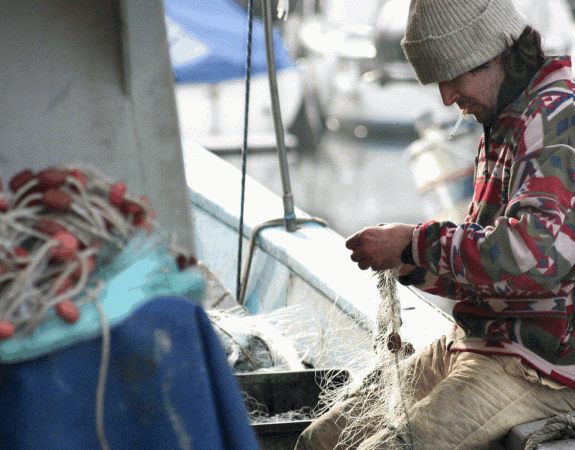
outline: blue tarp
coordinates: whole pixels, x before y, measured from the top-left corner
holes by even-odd
[[[105,433],[110,449],[169,450],[181,449],[208,450],[254,450],[259,448],[255,435],[249,424],[236,380],[228,365],[226,357],[203,309],[184,297],[167,296],[153,299],[140,306],[123,322],[112,329],[110,366],[107,377],[104,411]],[[24,450],[100,450],[95,427],[95,397],[101,353],[101,338],[96,338],[24,363],[0,366],[0,448]]]
[[[248,13],[231,0],[164,0],[172,65],[177,83],[209,83],[246,77],[247,38],[248,34]],[[251,69],[252,75],[267,73],[264,26],[261,21],[254,16],[253,27]],[[276,59],[276,70],[280,70],[293,65],[279,33],[274,29],[274,48]]]

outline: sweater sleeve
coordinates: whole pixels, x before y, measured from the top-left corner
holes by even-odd
[[[433,274],[427,271],[423,282],[419,284],[413,284],[413,287],[425,292],[454,300],[464,300],[475,295],[475,292],[456,282],[450,277],[441,277]]]
[[[482,227],[475,223],[456,224],[449,222],[432,221],[419,225],[414,232],[413,245],[413,255],[416,263],[438,277],[432,288],[439,296],[454,292],[456,284],[464,298],[466,290],[485,295],[495,294],[500,295],[510,291],[536,294],[556,289],[561,282],[570,277],[575,261],[575,215],[573,211],[575,204],[575,150],[569,145],[562,143],[543,144],[543,138],[529,145],[530,129],[526,129],[517,157],[511,166],[509,191],[510,199],[502,216],[496,219],[492,226]]]

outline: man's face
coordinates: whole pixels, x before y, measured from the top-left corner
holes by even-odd
[[[478,122],[484,124],[490,123],[496,118],[498,94],[502,83],[505,77],[501,61],[501,55],[484,64],[449,81],[439,83],[439,87],[443,102],[447,107],[455,103],[464,111],[466,108],[468,114],[473,114]]]

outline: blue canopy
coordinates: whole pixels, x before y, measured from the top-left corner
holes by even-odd
[[[231,0],[164,0],[171,60],[177,83],[209,83],[245,77],[246,71],[247,40],[248,32],[248,13]],[[253,24],[251,70],[253,75],[267,73],[264,26],[255,16]],[[293,64],[278,32],[274,29],[274,48],[276,59],[276,67],[278,71]]]

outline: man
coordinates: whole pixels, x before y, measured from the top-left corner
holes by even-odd
[[[513,425],[575,410],[575,340],[573,336],[573,301],[575,278],[575,116],[573,76],[569,57],[544,57],[538,32],[529,28],[510,0],[412,0],[402,47],[421,84],[438,83],[443,102],[471,113],[485,127],[477,158],[473,201],[462,224],[436,220],[416,225],[390,224],[365,228],[346,240],[352,259],[362,269],[381,270],[399,268],[399,281],[457,301],[452,314],[458,325],[456,337],[444,337],[405,361],[418,375],[413,383],[415,403],[409,412],[409,436],[395,436],[387,440],[390,430],[365,428],[363,438],[353,445],[336,446],[347,417],[343,412],[354,407],[353,399],[316,420],[299,438],[297,449],[367,448],[464,449],[492,449]]]

